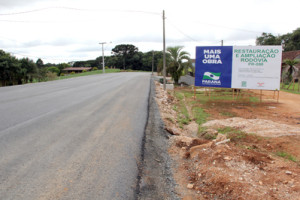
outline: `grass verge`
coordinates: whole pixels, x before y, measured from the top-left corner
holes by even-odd
[[[299,89],[299,84],[297,83],[295,83],[295,87],[294,88],[292,84],[288,90],[287,87],[288,89],[288,85],[285,85],[281,84],[281,90],[287,92],[296,94],[300,94],[300,91],[298,91],[300,88]]]
[[[178,118],[177,118],[179,125],[180,128],[183,128],[183,126],[189,124],[189,123],[191,120],[189,113],[184,100],[185,97],[183,93],[179,92],[175,92],[175,96],[178,101],[179,101],[178,103],[173,109],[178,112]]]
[[[275,153],[277,156],[281,157],[294,162],[298,162],[298,160],[292,155],[286,152],[282,151],[279,151]]]
[[[104,72],[101,70],[97,70],[93,71],[90,71],[81,73],[71,74],[63,76],[57,77],[56,81],[57,80],[61,80],[71,78],[83,76],[94,75],[98,74],[102,74]],[[120,69],[107,69],[106,68],[105,73],[115,73],[120,72]]]

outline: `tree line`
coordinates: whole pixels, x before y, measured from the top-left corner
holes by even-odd
[[[1,86],[15,85],[52,80],[59,76],[64,75],[63,70],[67,67],[71,67],[70,63],[64,63],[56,64],[50,63],[44,64],[41,58],[35,62],[28,58],[19,59],[12,55],[1,50],[0,51],[0,80]],[[163,55],[162,51],[154,51],[142,52],[138,50],[138,48],[130,44],[123,44],[115,46],[112,50],[112,56],[105,56],[105,66],[109,68],[116,68],[124,70],[151,71],[153,65],[153,71],[161,73],[163,68]],[[190,71],[193,71],[188,52],[182,51],[183,47],[179,46],[175,47],[168,47],[166,57],[167,74],[171,75],[177,84],[180,76],[190,68]],[[94,69],[102,69],[102,57],[100,56],[93,60],[83,61],[79,61],[72,63],[72,67],[91,67]]]
[[[102,69],[102,55],[93,60],[81,61],[77,61],[72,63],[62,63],[58,64],[50,63],[44,64],[43,59],[39,59],[35,62],[29,58],[25,58],[19,59],[4,51],[0,49],[0,86],[19,85],[28,83],[45,81],[54,79],[58,76],[64,75],[63,70],[68,67],[91,67],[95,70]],[[139,51],[138,48],[133,45],[129,44],[123,44],[115,46],[112,50],[112,56],[105,56],[105,66],[109,68],[116,68],[124,70],[152,71],[152,63],[154,67],[153,71],[157,71],[158,62],[162,62],[162,51],[151,51],[144,53]]]
[[[153,71],[157,72],[161,74],[163,67],[163,51],[149,51],[145,53],[139,51],[138,48],[133,45],[129,44],[123,44],[115,46],[112,50],[112,56],[105,56],[105,66],[112,68],[117,68],[123,70],[132,70],[151,71],[153,66]],[[173,47],[168,47],[166,54],[166,71],[167,75],[171,75],[175,83],[178,83],[180,76],[189,72],[194,72],[191,61],[189,53],[183,50],[183,46],[175,46]],[[100,56],[94,60],[84,61],[75,62],[73,66],[76,67],[90,67],[97,66],[100,70],[102,66],[102,57]]]
[[[300,50],[300,28],[295,29],[292,33],[287,33],[287,34],[275,36],[270,33],[262,33],[262,35],[261,36],[256,38],[256,44],[259,45],[282,45],[283,49],[284,52],[291,51]],[[286,59],[281,62],[283,63],[281,77],[282,87],[284,87],[284,85],[288,85],[287,89],[289,89],[291,85],[291,84],[295,84],[295,80],[299,80],[299,71],[298,67],[295,66],[300,63],[299,59],[290,60],[292,59]]]
[[[35,62],[28,58],[23,58],[19,59],[4,51],[0,49],[0,86],[18,85],[22,84],[52,80],[62,73],[62,70],[67,67],[69,67],[69,65],[65,63],[57,64],[50,64],[52,63],[44,64],[40,58]]]
[[[131,44],[121,44],[115,46],[112,50],[112,55],[104,57],[105,66],[109,68],[116,68],[124,70],[129,70],[152,71],[152,61],[153,59],[154,71],[157,71],[157,66],[159,62],[162,58],[162,51],[153,51],[143,52],[139,51],[137,47]],[[73,64],[73,67],[96,67],[100,69],[102,68],[102,56],[98,56],[95,60],[82,61],[78,61]]]
[[[300,50],[300,28],[295,29],[292,33],[288,33],[283,35],[274,36],[273,34],[269,33],[262,33],[262,35],[256,38],[256,45],[282,45],[283,47],[283,51],[291,51]]]
[[[0,50],[0,82],[2,86],[11,85],[22,84],[37,81],[45,81],[63,75],[63,69],[71,66],[70,64],[64,63],[56,64],[50,63],[44,64],[40,58],[35,62],[28,58],[18,59],[10,54]],[[112,50],[112,56],[105,56],[105,66],[109,68],[116,68],[124,70],[130,70],[151,71],[153,65],[156,72],[161,73],[163,68],[163,51],[154,51],[142,52],[138,50],[138,48],[131,44],[121,44],[115,46]],[[183,51],[183,46],[167,47],[166,62],[167,74],[171,75],[176,84],[177,83],[181,75],[186,74],[189,72],[194,72],[189,54],[185,51]],[[300,50],[300,27],[291,33],[275,36],[270,33],[262,33],[262,35],[256,38],[256,45],[283,45],[284,51]],[[93,60],[83,61],[77,61],[71,64],[73,67],[91,67],[95,69],[102,69],[102,55]]]

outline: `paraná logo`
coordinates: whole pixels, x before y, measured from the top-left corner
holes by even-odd
[[[202,81],[202,85],[218,86],[222,84],[221,83],[220,79],[221,73],[209,72],[204,72]]]
[[[220,79],[220,77],[221,73],[206,72],[205,72],[203,76],[203,80],[215,80],[215,81]]]

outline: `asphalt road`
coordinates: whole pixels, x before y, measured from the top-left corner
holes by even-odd
[[[137,182],[138,164],[141,152],[141,145],[147,118],[147,111],[150,80],[150,73],[117,73],[82,77],[50,82],[0,88],[0,199],[20,199],[24,200],[45,199],[110,199],[136,199],[135,191]]]

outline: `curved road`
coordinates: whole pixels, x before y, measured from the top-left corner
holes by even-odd
[[[24,200],[45,199],[132,199],[136,198],[135,191],[137,182],[138,164],[140,157],[142,140],[147,117],[148,98],[150,85],[150,73],[116,73],[75,78],[50,82],[0,88],[0,199],[20,199]]]

